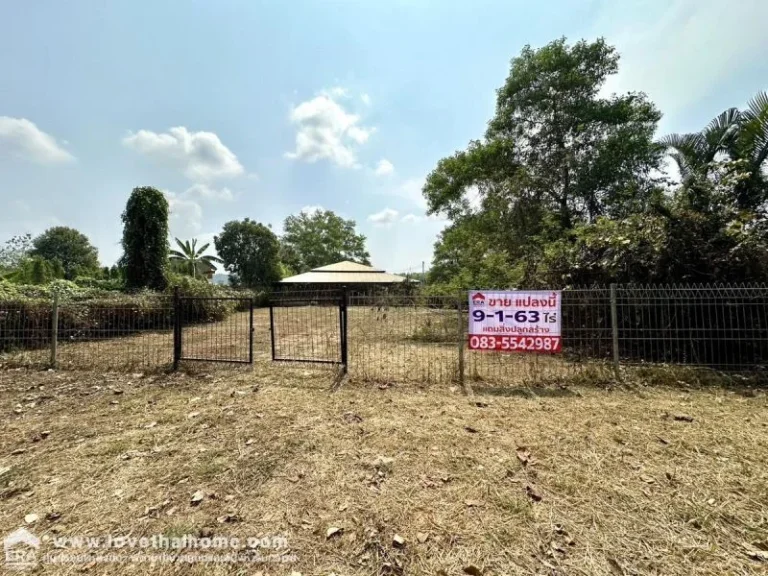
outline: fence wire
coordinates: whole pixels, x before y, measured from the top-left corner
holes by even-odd
[[[271,307],[251,311],[249,299],[183,299],[175,305],[170,299],[149,304],[69,302],[58,304],[57,357],[59,366],[77,368],[164,368],[173,363],[176,314],[180,309],[183,321],[182,356],[213,361],[252,361],[269,364],[273,359],[334,364],[342,362],[343,317],[346,321],[347,366],[351,377],[387,382],[457,382],[463,377],[474,382],[514,383],[558,379],[581,375],[612,375],[616,358],[622,366],[684,365],[730,371],[763,371],[768,364],[768,286],[627,286],[568,289],[562,292],[562,354],[541,354],[471,351],[466,348],[468,317],[467,293],[440,297],[401,293],[355,294],[337,290],[285,291],[272,295]],[[0,302],[0,359],[44,366],[49,364],[54,332],[52,302]],[[253,358],[249,354],[249,336],[253,333]]]

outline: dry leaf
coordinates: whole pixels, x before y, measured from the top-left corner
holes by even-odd
[[[469,500],[465,500],[465,505],[469,507],[480,507],[484,504],[482,502],[478,500],[468,499]]]
[[[417,533],[417,540],[421,543],[425,543],[429,538],[429,534],[420,532],[421,533]]]
[[[655,479],[649,476],[645,475],[641,475],[640,478],[642,481],[648,484],[653,484],[655,483]]]
[[[37,514],[31,513],[32,514],[28,514],[24,517],[25,523],[30,524],[32,524],[38,521],[39,517]]]
[[[469,575],[470,576],[482,576],[483,572],[481,569],[476,566],[472,565],[469,565],[462,568],[464,573]]]
[[[343,531],[341,528],[337,527],[329,527],[327,530],[326,534],[326,538],[329,539],[335,536],[339,536],[341,535]]]
[[[530,457],[530,453],[527,449],[523,448],[518,448],[516,454],[518,459],[524,467],[529,463]]]
[[[204,499],[205,498],[205,494],[202,490],[198,490],[192,495],[191,500],[191,505],[196,506],[200,504]]]
[[[675,414],[672,418],[676,421],[690,422],[693,422],[694,418],[692,416],[685,414]]]
[[[241,517],[235,514],[226,514],[217,518],[217,522],[221,524],[226,523],[232,523],[239,522],[243,519]]]
[[[395,534],[393,538],[393,546],[397,548],[403,548],[405,545],[405,539],[401,536],[399,534]]]
[[[533,501],[537,502],[542,501],[543,497],[539,491],[533,486],[529,484],[526,487],[526,493]]]
[[[471,426],[465,426],[464,428],[467,432],[472,433],[477,433],[478,431],[477,429]]]

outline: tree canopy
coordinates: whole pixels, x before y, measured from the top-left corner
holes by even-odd
[[[281,279],[278,255],[280,247],[277,237],[267,226],[246,218],[241,221],[230,221],[225,224],[221,233],[214,238],[214,244],[225,269],[230,273],[230,283],[235,286],[242,286],[252,288],[264,288]]]
[[[618,54],[602,39],[570,45],[562,38],[536,50],[527,47],[512,61],[509,76],[497,93],[496,111],[482,140],[471,141],[467,149],[439,161],[423,187],[430,213],[445,213],[451,221],[436,243],[430,281],[455,288],[557,286],[589,283],[636,282],[740,281],[766,279],[764,207],[766,202],[764,165],[768,151],[768,98],[759,94],[743,112],[728,110],[700,134],[673,136],[658,142],[653,139],[660,113],[642,92],[605,96],[600,92],[607,78],[618,71]],[[670,147],[681,170],[683,185],[671,188],[661,169],[665,153]],[[480,206],[473,209],[468,197],[473,191],[480,195]]]
[[[99,268],[98,253],[96,249],[85,235],[73,228],[63,226],[51,227],[32,241],[33,248],[29,255],[40,257],[51,262],[58,262],[63,269],[65,278],[70,280],[79,275],[89,275],[97,272]]]
[[[162,291],[167,285],[166,275],[169,263],[168,229],[169,205],[163,193],[152,187],[137,187],[132,191],[122,216],[124,227],[122,242],[124,253],[121,260],[121,266],[124,271],[127,289],[149,288]]]
[[[301,273],[311,269],[345,260],[349,260],[369,265],[369,257],[365,244],[365,236],[356,233],[354,221],[343,219],[330,210],[320,210],[312,213],[302,212],[297,215],[291,215],[284,221],[284,234],[281,239],[281,261],[294,273]]]

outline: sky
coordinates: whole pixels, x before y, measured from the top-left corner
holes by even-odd
[[[0,1],[0,242],[20,233],[39,234],[50,226],[65,225],[80,229],[97,246],[102,263],[112,264],[120,257],[121,214],[132,188],[149,184],[166,192],[171,209],[171,235],[210,241],[227,221],[248,217],[271,225],[278,234],[287,215],[324,208],[354,220],[366,238],[373,265],[395,272],[416,271],[429,264],[437,234],[447,224],[439,218],[427,218],[420,188],[437,161],[482,136],[495,107],[495,90],[505,82],[511,60],[527,44],[536,48],[565,35],[570,41],[603,36],[621,52],[620,73],[609,80],[603,92],[645,91],[664,114],[658,134],[698,130],[725,108],[744,105],[757,91],[768,89],[768,3],[763,0],[559,0],[540,2],[509,0],[335,0],[246,0],[97,2],[77,0]]]

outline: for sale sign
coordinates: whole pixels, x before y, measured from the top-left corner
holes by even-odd
[[[469,291],[469,346],[471,350],[517,352],[555,353],[562,351],[561,330],[561,291]]]

